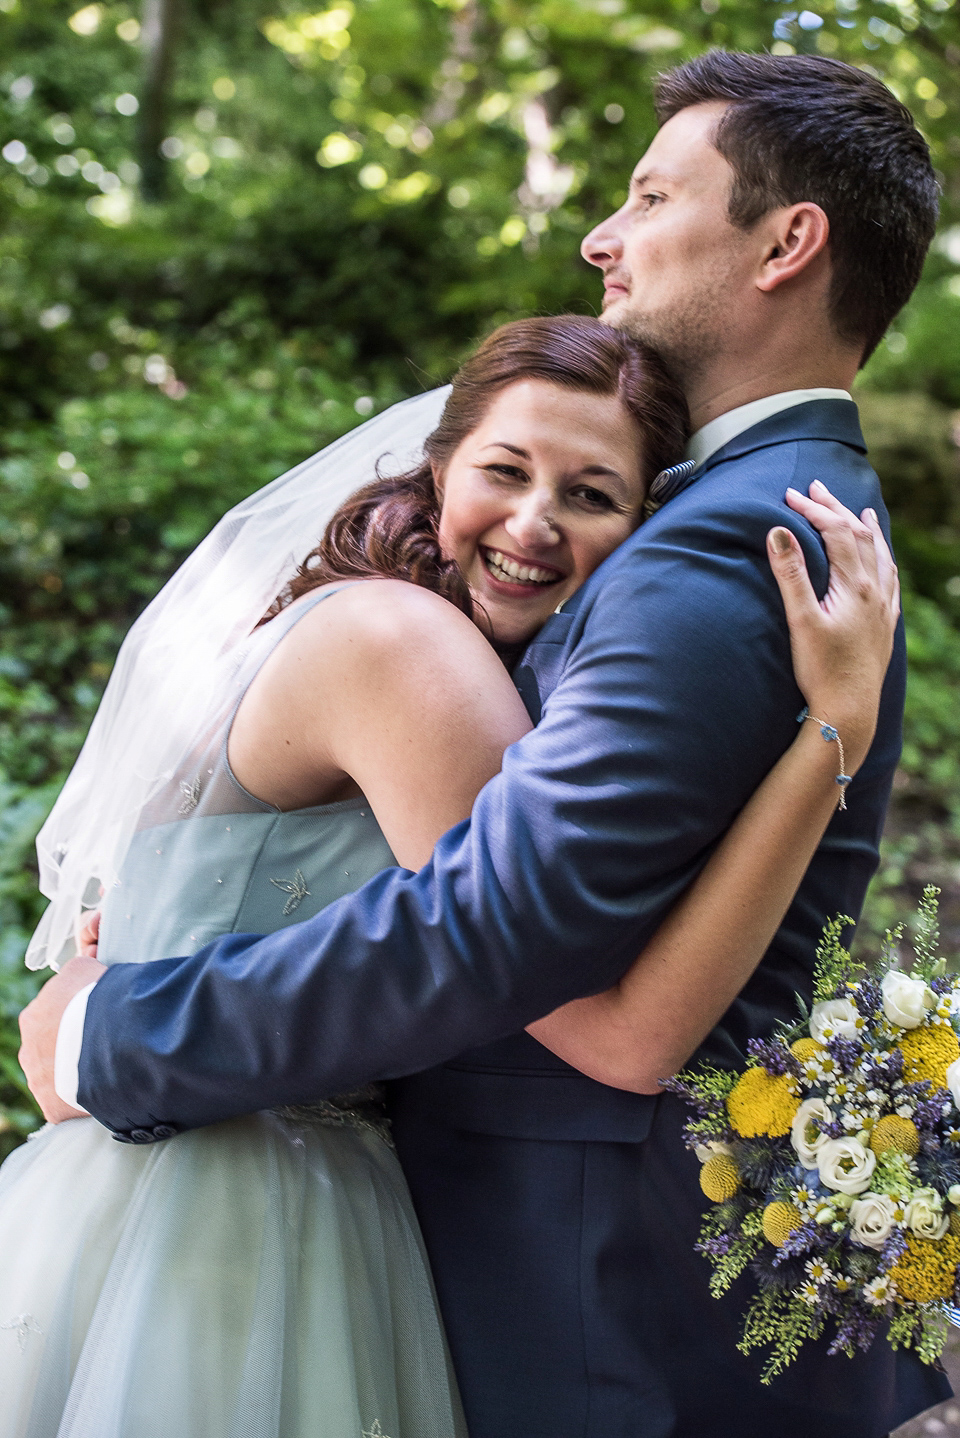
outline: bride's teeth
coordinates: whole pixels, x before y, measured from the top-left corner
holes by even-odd
[[[485,557],[487,565],[496,577],[504,581],[514,580],[519,583],[528,583],[543,584],[552,583],[557,577],[554,572],[541,569],[536,566],[525,566],[507,558],[500,551],[487,551]]]

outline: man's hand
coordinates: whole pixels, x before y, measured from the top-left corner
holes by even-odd
[[[67,1005],[76,993],[101,977],[106,968],[93,958],[79,956],[70,960],[63,969],[47,982],[34,999],[19,1015],[21,1043],[19,1058],[30,1089],[48,1122],[56,1123],[84,1115],[61,1100],[55,1091],[54,1076],[56,1045],[60,1022]]]

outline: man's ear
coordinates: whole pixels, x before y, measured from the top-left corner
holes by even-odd
[[[783,282],[796,278],[824,251],[829,239],[829,220],[821,207],[811,202],[803,202],[773,211],[759,222],[767,229],[767,246],[756,282],[757,288],[766,293],[772,292]]]

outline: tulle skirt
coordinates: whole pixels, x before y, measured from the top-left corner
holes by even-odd
[[[145,1146],[121,1145],[91,1118],[45,1127],[0,1168],[0,1438],[400,1438],[466,1438],[464,1426],[419,1231],[396,1155],[378,1136],[351,1128],[330,1128],[261,1113]]]

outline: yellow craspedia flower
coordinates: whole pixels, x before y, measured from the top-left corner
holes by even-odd
[[[736,1132],[743,1137],[782,1136],[788,1133],[800,1105],[800,1097],[794,1092],[795,1082],[788,1076],[771,1076],[761,1067],[753,1067],[746,1070],[728,1096],[727,1107],[731,1123]]]
[[[949,1217],[949,1221],[950,1233],[954,1235],[960,1235],[960,1212],[954,1210]]]
[[[701,1167],[700,1178],[700,1185],[703,1192],[712,1202],[721,1203],[734,1196],[740,1185],[740,1177],[739,1172],[732,1158],[726,1154],[715,1154]]]
[[[776,1247],[781,1247],[787,1240],[791,1234],[802,1226],[803,1220],[801,1212],[792,1202],[776,1201],[765,1206],[762,1217],[762,1230],[765,1238]]]
[[[901,1152],[913,1157],[919,1151],[919,1133],[912,1120],[893,1115],[886,1115],[877,1122],[870,1137],[870,1147],[878,1157],[890,1152]]]
[[[946,1087],[946,1069],[960,1057],[960,1045],[952,1029],[945,1025],[919,1027],[905,1032],[897,1045],[904,1058],[904,1079],[909,1082],[917,1082],[925,1079],[930,1081],[934,1089]]]
[[[906,1237],[907,1248],[890,1271],[890,1276],[896,1286],[896,1301],[902,1304],[910,1301],[923,1303],[952,1297],[954,1289],[957,1268],[960,1263],[960,1237],[948,1232],[941,1240],[921,1239],[907,1232]]]
[[[825,1051],[822,1045],[818,1044],[812,1037],[804,1037],[795,1041],[790,1047],[791,1054],[798,1059],[801,1064],[805,1064],[812,1059],[817,1059],[820,1054]]]

